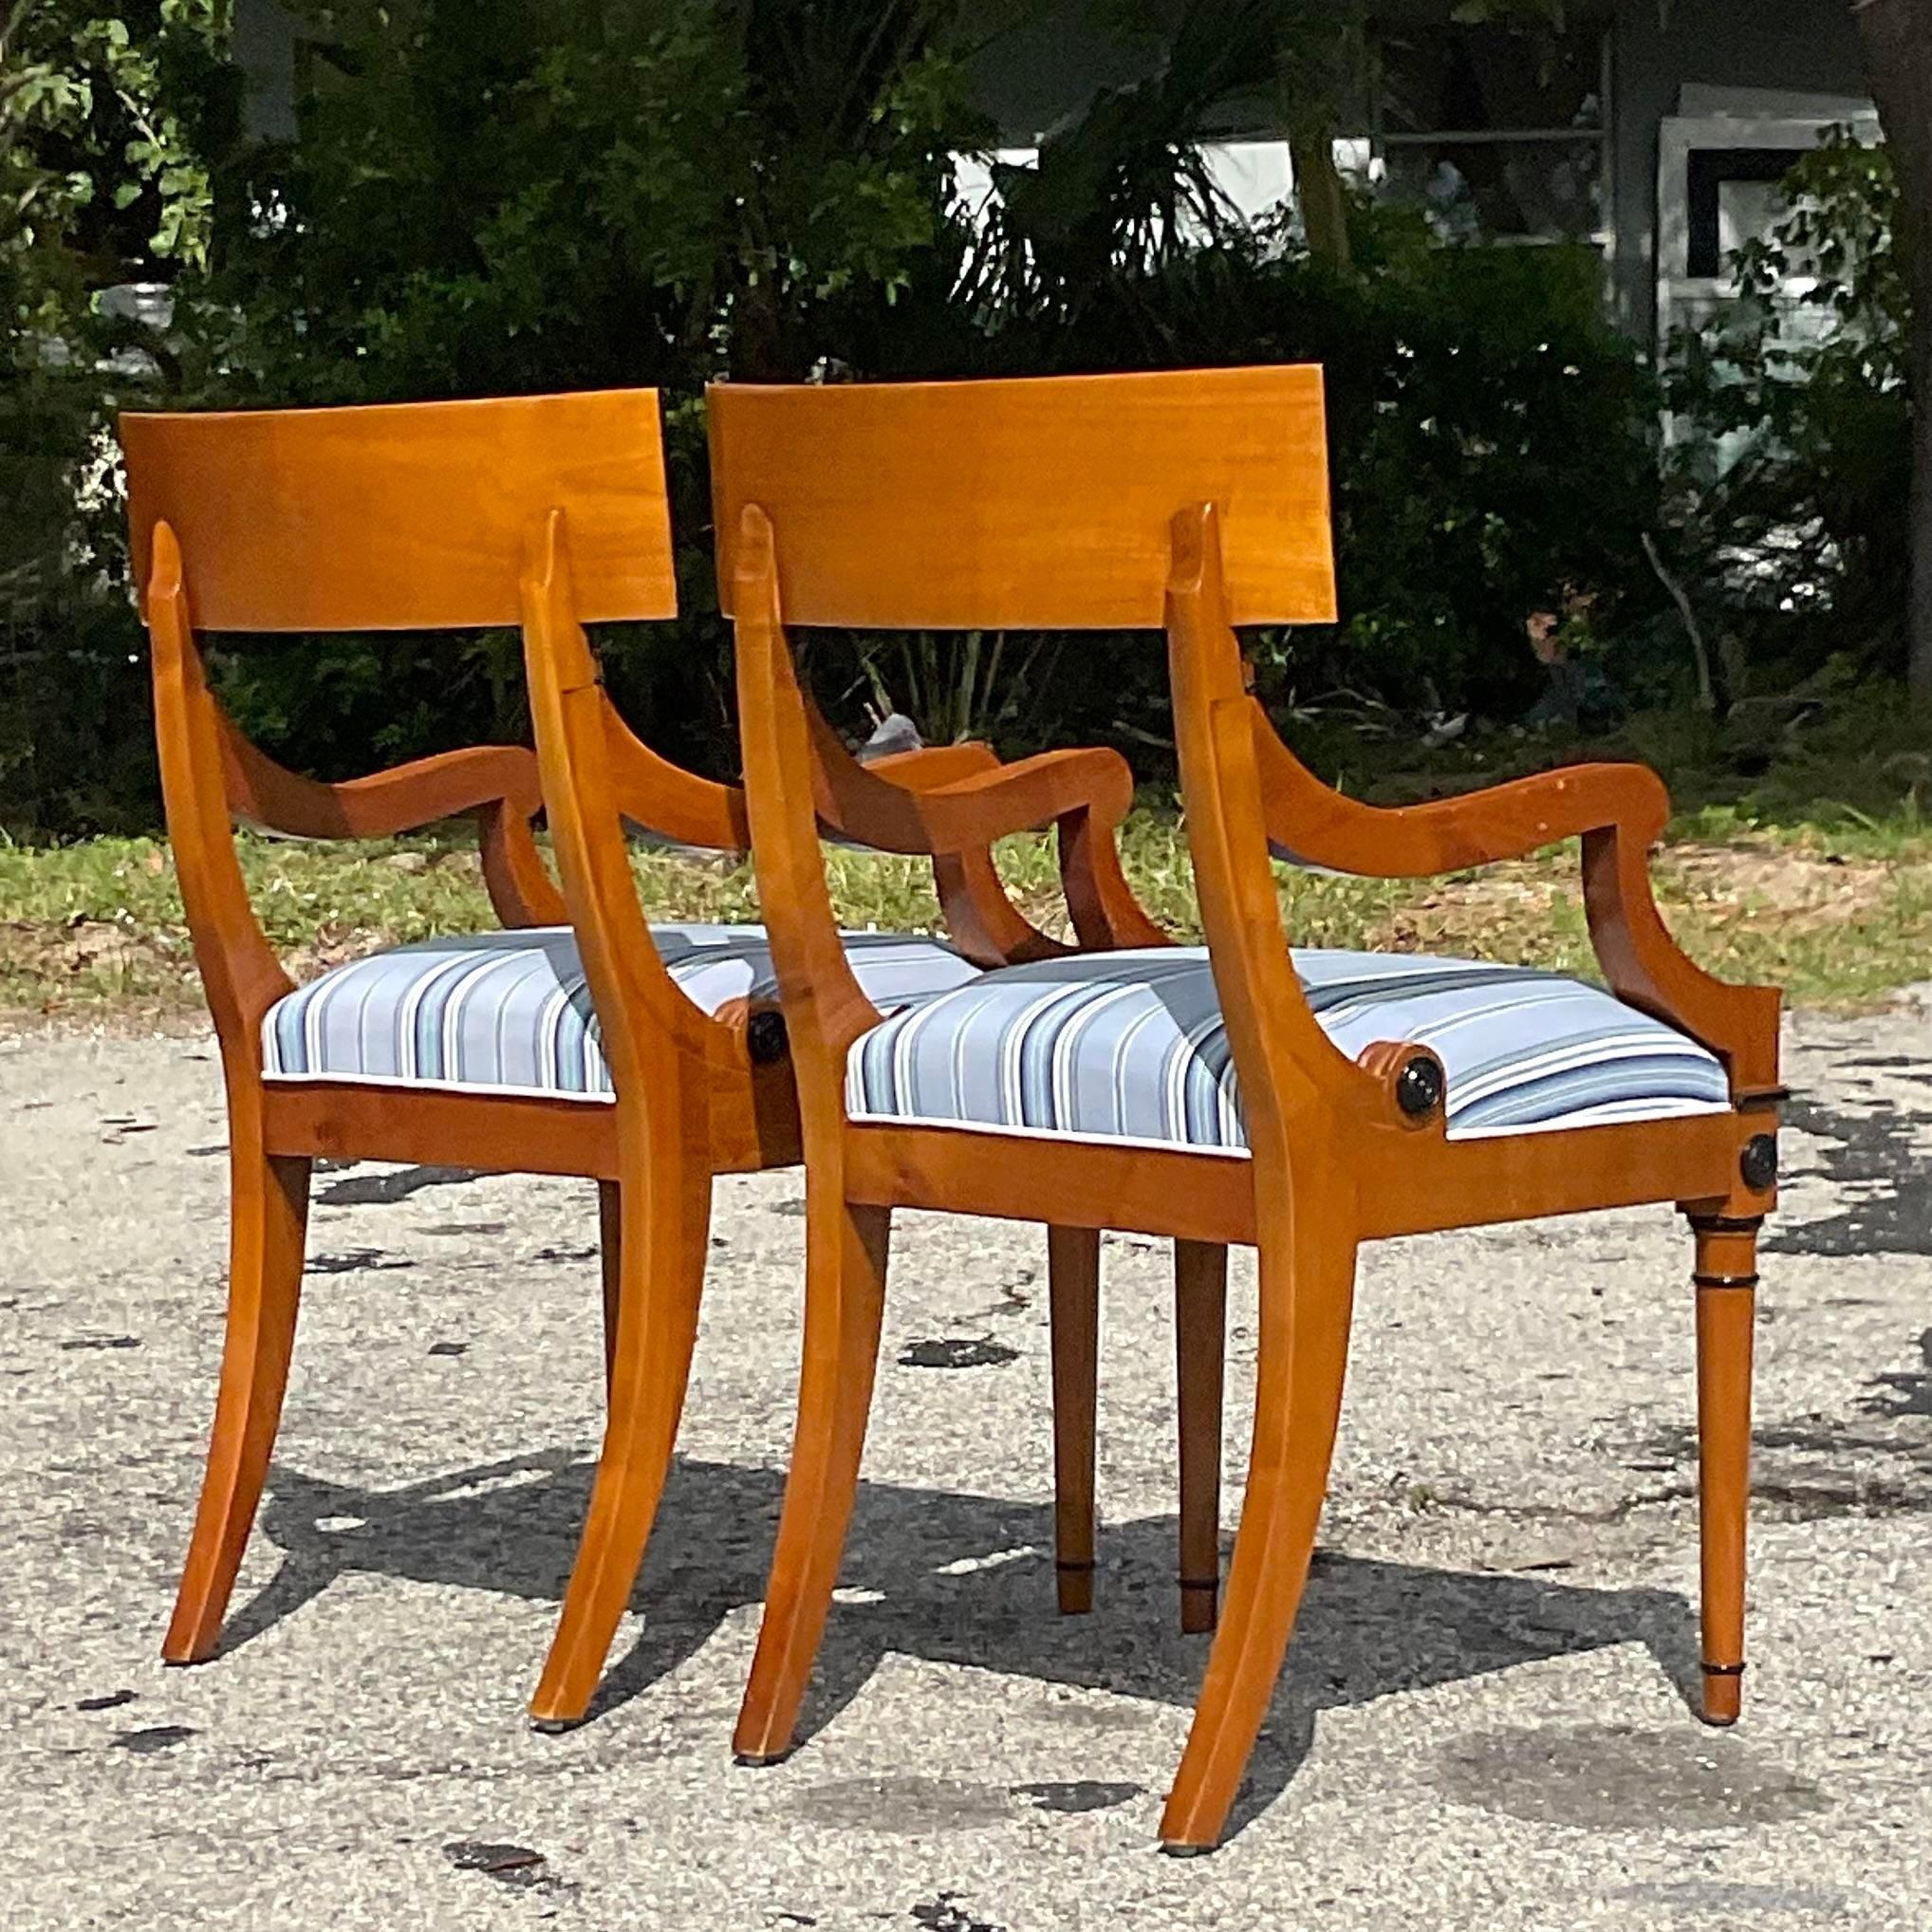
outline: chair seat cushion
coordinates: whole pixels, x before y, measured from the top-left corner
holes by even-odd
[[[264,1018],[264,1075],[270,1080],[327,1080],[548,1095],[608,1102],[613,1089],[573,934],[568,928],[544,928],[436,938],[388,950],[331,970],[281,999]],[[654,925],[653,936],[671,976],[697,1005],[711,1013],[736,998],[776,999],[776,976],[762,926]],[[916,936],[848,934],[845,945],[861,985],[882,1010],[977,978],[978,969],[937,939]]]
[[[918,1000],[855,1041],[847,1060],[846,1101],[852,1118],[1247,1153],[1246,1125],[1231,1051],[1205,949],[1179,948],[1071,957],[994,971],[958,989]],[[1320,1026],[1350,1059],[1375,1041],[1409,1041],[1434,1049],[1447,1073],[1446,1133],[1455,1139],[1721,1111],[1730,1105],[1724,1068],[1707,1050],[1595,986],[1551,974],[1479,961],[1298,949],[1293,960]]]

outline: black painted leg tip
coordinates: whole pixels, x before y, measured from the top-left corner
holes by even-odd
[[[766,1768],[782,1763],[791,1755],[790,1750],[767,1754],[734,1752],[733,1761],[735,1766],[747,1768]]]

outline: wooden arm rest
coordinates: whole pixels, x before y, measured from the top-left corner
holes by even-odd
[[[849,761],[839,767],[819,766],[818,817],[828,833],[878,851],[940,857],[985,845],[1009,834],[1044,827],[1070,814],[1085,813],[1108,826],[1119,824],[1132,803],[1132,776],[1124,759],[1110,751],[1096,749],[1047,752],[1011,765],[999,764],[926,789],[913,790]]]
[[[332,785],[291,773],[262,753],[224,717],[220,721],[225,783],[231,810],[255,826],[302,838],[386,838],[442,819],[504,806],[528,821],[542,808],[542,793],[534,752],[514,745],[469,748],[417,760],[370,776]]]
[[[666,760],[639,738],[606,698],[604,705],[609,779],[618,810],[625,820],[654,834],[678,843],[733,853],[748,852],[752,841],[741,790],[700,777]]]
[[[816,810],[822,833],[874,850],[932,856],[950,938],[967,957],[987,967],[1057,956],[1068,950],[1022,917],[1008,897],[990,851],[992,842],[1012,832],[1057,823],[1063,886],[1070,918],[1082,944],[1094,947],[1170,944],[1167,935],[1145,917],[1124,879],[1112,835],[1132,803],[1132,773],[1119,753],[1098,749],[1056,752],[1004,766],[990,746],[973,741],[893,754],[861,766],[809,702],[805,711],[811,744]]]
[[[896,754],[862,766],[814,706],[808,706],[807,721],[814,755],[815,807],[822,829],[830,836],[881,852],[938,857],[990,844],[999,837],[1043,826],[1069,813],[1090,811],[1105,824],[1119,824],[1132,802],[1132,775],[1123,757],[1103,748],[1050,752],[1006,766],[985,744],[968,743]]]
[[[1382,878],[1428,877],[1521,857],[1561,840],[1612,827],[1645,848],[1661,835],[1668,818],[1668,796],[1658,776],[1643,766],[1600,764],[1574,767],[1515,780],[1448,799],[1404,808],[1377,808],[1347,797],[1320,782],[1286,749],[1257,705],[1254,712],[1257,760],[1269,842],[1282,855],[1360,876]]]
[[[864,762],[863,770],[910,790],[928,790],[1000,766],[1001,761],[992,747],[980,741],[963,741],[956,744],[925,747]]]
[[[1133,802],[1133,782],[1130,769],[1121,754],[1102,747],[1048,752],[962,778],[920,794],[938,831],[941,830],[948,843],[934,849],[956,849],[1012,832],[1042,827],[1069,814],[1083,812],[1098,823],[1114,827],[1124,821]]]
[[[1582,839],[1585,905],[1594,949],[1607,980],[1620,998],[1680,1028],[1723,1058],[1737,1101],[1753,1102],[1777,1091],[1778,994],[1765,988],[1732,986],[1707,974],[1682,954],[1657,913],[1647,858],[1668,821],[1668,795],[1661,780],[1644,766],[1599,764],[1568,768],[1417,807],[1381,809],[1347,799],[1317,781],[1282,745],[1257,704],[1252,714],[1269,841],[1286,855],[1358,875],[1384,878],[1427,877],[1520,857],[1564,838]]]
[[[484,875],[493,907],[507,928],[561,925],[568,920],[564,900],[543,866],[529,825],[543,804],[537,761],[531,750],[511,746],[474,747],[432,756],[357,780],[331,785],[291,773],[259,752],[218,711],[215,715],[229,809],[251,824],[302,838],[384,838],[467,812],[476,814]]]

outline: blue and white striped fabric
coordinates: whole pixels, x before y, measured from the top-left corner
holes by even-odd
[[[1180,948],[1080,957],[996,970],[957,990],[917,1001],[858,1039],[847,1057],[846,1102],[851,1118],[1248,1153],[1241,1098],[1205,949]],[[1730,1104],[1723,1068],[1708,1050],[1593,985],[1545,973],[1476,961],[1301,949],[1292,957],[1320,1026],[1350,1059],[1375,1041],[1408,1041],[1433,1048],[1447,1072],[1446,1133],[1456,1139],[1721,1111]]]
[[[274,1081],[325,1080],[556,1096],[608,1103],[613,1089],[573,934],[565,927],[436,938],[386,951],[333,969],[278,1002],[264,1018],[264,1076]],[[776,999],[776,978],[764,928],[686,924],[653,926],[653,937],[673,980],[706,1012],[740,997]],[[851,934],[845,944],[862,988],[883,1010],[966,984],[979,970],[938,940],[916,936]]]

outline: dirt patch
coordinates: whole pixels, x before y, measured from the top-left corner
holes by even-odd
[[[1415,897],[1389,911],[1379,923],[1372,943],[1387,950],[1514,959],[1533,964],[1554,964],[1559,943],[1559,907],[1577,901],[1581,886],[1576,873],[1568,867],[1556,873],[1547,862],[1497,865],[1473,877],[1420,884]]]
[[[1675,897],[1701,902],[1712,911],[1776,915],[1784,921],[1812,927],[1843,923],[1879,907],[1894,884],[1900,868],[1887,863],[1845,858],[1793,849],[1748,846],[1697,847],[1672,847],[1659,863],[1660,883]]]
[[[0,921],[0,1025],[18,1030],[43,1020],[102,1022],[145,1031],[172,1020],[185,1020],[202,1011],[201,988],[186,938],[144,931],[129,923],[76,916],[59,922],[29,920]]]

